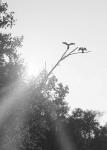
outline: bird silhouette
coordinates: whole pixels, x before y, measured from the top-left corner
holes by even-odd
[[[66,42],[62,42],[63,45],[64,43],[67,47],[67,49],[69,49],[71,45],[75,45],[75,43],[69,43],[69,44]]]
[[[81,47],[77,50],[80,51],[83,53],[86,53],[84,52],[88,50],[84,47]]]

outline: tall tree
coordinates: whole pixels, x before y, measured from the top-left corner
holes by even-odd
[[[19,39],[19,37],[13,37],[11,33],[6,33],[8,32],[3,30],[6,30],[8,28],[12,28],[15,22],[14,16],[14,12],[8,12],[8,7],[7,3],[2,3],[1,1],[0,10],[0,26],[1,30],[0,37],[0,88],[7,85],[13,81],[15,81],[21,74],[22,65],[21,60],[17,51],[17,48],[22,46],[22,42],[23,38],[22,35]]]
[[[13,111],[16,98],[18,101],[17,97],[18,93],[14,93],[14,89],[16,89],[18,90],[19,88],[16,81],[20,81],[19,80],[21,77],[23,69],[24,69],[22,61],[18,52],[18,48],[22,46],[22,43],[23,37],[12,36],[12,34],[6,30],[9,28],[11,29],[15,23],[14,14],[14,12],[8,12],[8,7],[7,3],[5,3],[1,2],[0,5],[0,149],[15,149],[15,144],[17,138],[18,140],[18,135],[16,139],[12,137],[18,133],[18,129],[15,128],[17,127],[19,123],[17,122],[17,110]]]
[[[68,125],[69,131],[73,137],[75,142],[79,149],[89,149],[91,145],[92,140],[96,137],[96,135],[100,129],[100,125],[97,119],[97,118],[100,114],[100,113],[95,111],[89,110],[85,110],[85,111],[79,108],[78,108],[73,111],[72,110],[72,115],[70,117],[68,123],[69,121]]]
[[[45,87],[39,88],[39,86],[44,80],[43,78],[45,77],[44,72],[45,71],[43,71],[36,80],[35,86],[33,81],[33,87],[30,97],[28,112],[24,126],[23,132],[24,136],[22,147],[24,147],[24,149],[29,149],[27,150],[33,149],[47,149],[47,150],[51,148],[51,149],[55,149],[56,131],[56,127],[58,130],[58,121],[64,120],[65,119],[68,112],[68,106],[66,102],[64,102],[66,95],[68,92],[68,88],[67,86],[63,86],[62,83],[58,83],[58,81],[56,77],[55,76],[51,76],[48,80]],[[37,80],[39,85],[36,88]]]

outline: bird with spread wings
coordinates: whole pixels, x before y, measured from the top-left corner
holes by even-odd
[[[73,43],[61,42],[67,46],[67,49],[69,49],[71,45],[75,45],[75,43]]]

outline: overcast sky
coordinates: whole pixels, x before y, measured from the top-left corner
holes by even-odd
[[[104,120],[107,121],[107,1],[105,0],[52,0],[7,0],[10,11],[14,11],[17,19],[16,25],[13,29],[13,32],[18,35],[24,35],[24,39],[23,48],[24,54],[29,61],[31,65],[34,64],[36,71],[40,71],[44,66],[46,60],[48,70],[52,67],[64,51],[66,47],[62,43],[63,41],[70,42],[75,42],[79,46],[84,46],[92,52],[87,54],[81,55],[75,55],[65,60],[54,72],[57,76],[64,84],[68,84],[70,89],[70,93],[68,97],[68,100],[72,108],[76,107],[80,107],[84,109],[92,109],[99,110],[105,112]]]

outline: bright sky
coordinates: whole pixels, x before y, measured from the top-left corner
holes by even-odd
[[[70,89],[70,93],[68,97],[68,100],[72,108],[76,107],[80,107],[84,109],[92,109],[99,110],[105,112],[104,120],[107,121],[107,58],[107,1],[105,0],[58,0],[24,0],[8,0],[9,7],[10,11],[14,11],[17,19],[16,25],[13,30],[18,35],[24,35],[23,51],[26,57],[29,61],[33,68],[33,70],[35,66],[35,72],[42,70],[46,61],[48,70],[52,67],[64,51],[66,47],[62,43],[63,41],[70,42],[74,42],[78,45],[87,47],[88,51],[89,50],[93,52],[83,55],[76,55],[64,61],[54,72],[57,76],[59,80],[68,85]]]

